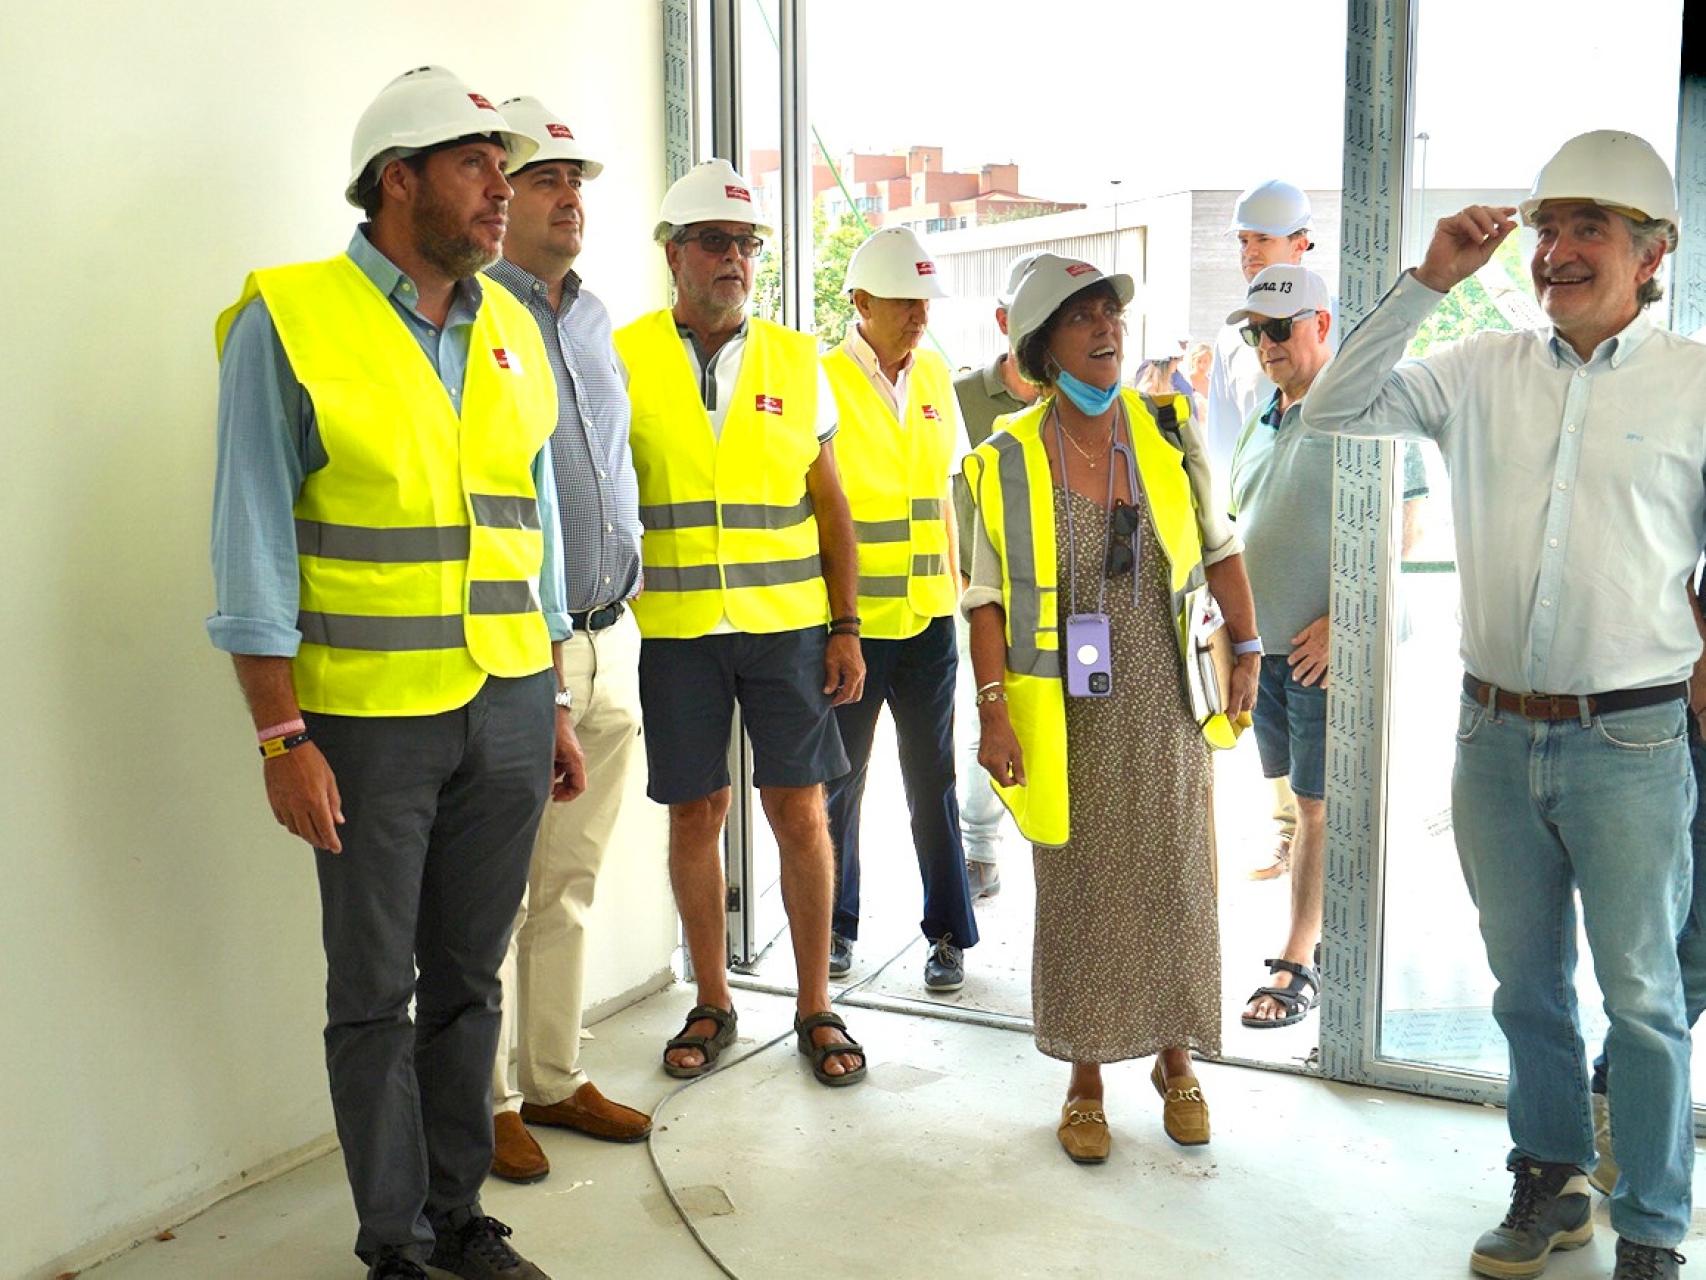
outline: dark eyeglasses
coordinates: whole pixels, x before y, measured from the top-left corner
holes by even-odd
[[[696,243],[707,253],[714,256],[721,256],[726,253],[731,244],[736,246],[741,257],[747,259],[756,258],[761,252],[764,245],[763,239],[749,234],[733,235],[717,229],[704,229],[695,235],[678,237],[678,243]]]
[[[1252,347],[1258,347],[1262,334],[1268,336],[1274,343],[1283,343],[1291,338],[1295,324],[1301,320],[1311,320],[1318,312],[1310,311],[1295,316],[1275,318],[1262,322],[1252,320],[1239,330],[1240,335],[1246,344]]]
[[[1140,512],[1136,506],[1122,501],[1116,501],[1109,518],[1109,540],[1105,569],[1106,576],[1112,578],[1131,572],[1135,563],[1135,555],[1130,539],[1140,526]]]

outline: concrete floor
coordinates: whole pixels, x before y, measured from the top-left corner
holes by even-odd
[[[1101,1168],[1071,1165],[1053,1137],[1066,1073],[1016,1032],[859,1008],[847,1011],[850,1028],[873,1049],[869,1081],[835,1092],[816,1085],[790,1040],[756,1051],[789,1027],[791,1001],[748,991],[738,993],[743,1038],[731,1054],[753,1054],[680,1092],[654,1066],[661,1042],[675,1030],[692,997],[678,986],[599,1023],[584,1061],[609,1096],[658,1108],[652,1152],[691,1221],[731,1274],[750,1280],[823,1276],[1046,1277],[1462,1278],[1471,1241],[1500,1216],[1508,1188],[1502,1111],[1327,1084],[1294,1076],[1211,1065],[1199,1069],[1216,1127],[1212,1145],[1186,1151],[1166,1140],[1144,1062],[1110,1068],[1107,1108],[1115,1135],[1114,1158]],[[485,1207],[516,1228],[515,1243],[554,1276],[692,1279],[720,1275],[673,1211],[643,1146],[617,1146],[541,1129],[553,1174],[529,1188],[489,1182]],[[83,1274],[90,1280],[179,1280],[234,1276],[252,1280],[358,1280],[363,1271],[348,1250],[356,1225],[336,1153],[234,1197],[156,1241]],[[1600,1202],[1594,1244],[1552,1262],[1551,1280],[1609,1275],[1613,1240]]]

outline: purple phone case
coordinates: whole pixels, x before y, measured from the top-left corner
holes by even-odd
[[[1074,614],[1066,619],[1064,639],[1065,649],[1064,657],[1067,694],[1076,697],[1103,697],[1111,694],[1111,641],[1110,620],[1106,614]]]

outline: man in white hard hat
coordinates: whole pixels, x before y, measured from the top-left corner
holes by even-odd
[[[640,679],[650,797],[669,806],[671,876],[697,983],[698,1002],[664,1052],[664,1070],[679,1079],[705,1074],[736,1036],[736,1018],[726,976],[724,880],[719,839],[731,799],[728,748],[736,702],[754,755],[754,782],[776,840],[798,974],[796,1044],[823,1085],[849,1085],[865,1078],[865,1057],[829,1005],[828,972],[833,863],[822,785],[848,771],[833,708],[858,699],[864,676],[856,601],[858,572],[852,523],[834,459],[835,407],[811,337],[746,314],[756,258],[770,229],[760,221],[750,185],[723,159],[696,166],[668,189],[654,230],[675,281],[676,304],[627,325],[614,335],[632,395],[632,445],[639,486],[644,591],[632,604],[642,633]]]
[[[336,1124],[360,1223],[355,1249],[375,1279],[425,1280],[423,1263],[471,1280],[536,1280],[546,1274],[508,1246],[509,1227],[481,1213],[479,1191],[492,1159],[489,1086],[500,1021],[500,964],[526,881],[536,828],[548,796],[572,800],[585,784],[571,719],[557,710],[554,650],[567,634],[560,531],[548,444],[557,402],[538,328],[521,304],[476,275],[499,258],[512,190],[505,175],[528,160],[536,145],[446,69],[425,66],[393,80],[356,126],[346,198],[369,215],[339,258],[253,272],[237,304],[220,316],[219,455],[212,540],[218,609],[207,625],[215,645],[231,653],[259,735],[268,801],[281,824],[315,848],[328,970],[325,1044]]]
[[[605,1141],[638,1142],[651,1131],[647,1114],[604,1098],[579,1064],[586,923],[600,866],[622,813],[629,773],[639,765],[638,630],[626,604],[640,587],[640,536],[637,488],[629,447],[629,401],[613,347],[609,315],[575,270],[586,230],[583,185],[603,169],[566,122],[533,97],[519,97],[499,104],[511,127],[538,142],[527,165],[509,176],[514,191],[503,259],[488,272],[528,309],[540,331],[559,398],[551,450],[561,521],[568,609],[574,630],[561,649],[560,679],[586,763],[587,792],[575,805],[548,807],[535,844],[527,890],[504,963],[504,1026],[493,1069],[494,1175],[513,1181],[534,1182],[549,1173],[549,1163],[527,1125],[567,1128]]]
[[[1297,807],[1297,828],[1291,844],[1290,914],[1285,943],[1266,963],[1270,980],[1251,995],[1242,1014],[1242,1025],[1266,1030],[1300,1022],[1317,1003],[1321,978],[1312,962],[1322,926],[1325,825],[1326,711],[1334,467],[1334,441],[1299,426],[1306,394],[1330,358],[1331,299],[1324,279],[1301,266],[1282,264],[1265,268],[1250,282],[1244,304],[1226,318],[1260,359],[1264,375],[1277,385],[1271,397],[1253,411],[1236,446],[1230,468],[1231,512],[1238,520],[1260,633],[1271,650],[1263,655],[1253,727],[1265,777],[1287,781]],[[1427,488],[1419,449],[1405,449],[1405,501],[1417,501]]]
[[[1035,400],[1038,389],[1019,374],[1016,362],[1007,350],[1008,311],[1020,280],[1039,254],[1024,254],[1010,262],[993,315],[1002,337],[1002,350],[989,364],[956,377],[953,384],[964,428],[961,457],[988,440],[999,417],[1020,411]],[[959,800],[968,879],[974,898],[993,897],[1001,890],[997,853],[1001,828],[1007,813],[977,757],[979,746],[978,716],[971,714],[958,718],[967,727],[961,732]],[[969,548],[974,506],[971,492],[956,458],[951,491],[956,514],[958,547]],[[969,653],[969,624],[956,612],[961,707],[973,705],[975,693]],[[969,585],[969,553],[959,563],[962,589]]]
[[[1537,1275],[1550,1249],[1584,1243],[1593,1233],[1586,1171],[1595,1160],[1589,1091],[1573,991],[1577,894],[1609,1022],[1609,1084],[1621,1174],[1610,1200],[1619,1280],[1677,1276],[1676,1246],[1689,1228],[1693,1153],[1688,1021],[1677,947],[1691,897],[1690,823],[1696,798],[1687,742],[1689,676],[1699,674],[1702,647],[1689,592],[1706,528],[1706,349],[1656,327],[1643,311],[1659,294],[1656,274],[1677,237],[1677,197],[1668,167],[1646,142],[1630,134],[1603,130],[1569,140],[1541,170],[1519,214],[1538,236],[1530,273],[1550,329],[1478,333],[1420,360],[1400,363],[1409,340],[1446,292],[1483,265],[1517,226],[1518,208],[1471,206],[1439,222],[1421,266],[1403,275],[1317,380],[1303,411],[1306,425],[1338,434],[1432,439],[1440,445],[1451,479],[1466,666],[1453,785],[1453,826],[1497,988],[1493,1010],[1510,1048],[1508,1107],[1515,1188],[1509,1216],[1475,1244],[1470,1265],[1487,1276]]]
[[[837,403],[838,459],[858,541],[860,644],[867,672],[862,697],[835,709],[851,770],[828,786],[827,807],[837,872],[829,971],[835,977],[849,972],[860,919],[860,822],[862,799],[877,720],[886,702],[893,718],[913,841],[923,882],[924,986],[932,993],[954,992],[964,983],[964,951],[978,941],[961,837],[954,762],[954,709],[958,663],[953,619],[960,581],[949,475],[960,430],[950,371],[940,354],[919,348],[927,330],[930,300],[946,296],[934,261],[910,228],[876,230],[851,256],[844,281],[857,315],[842,342],[822,360]]]

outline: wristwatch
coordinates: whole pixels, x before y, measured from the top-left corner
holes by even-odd
[[[556,691],[554,698],[555,705],[559,708],[566,710],[572,709],[573,703],[572,694],[569,687],[565,686]]]

